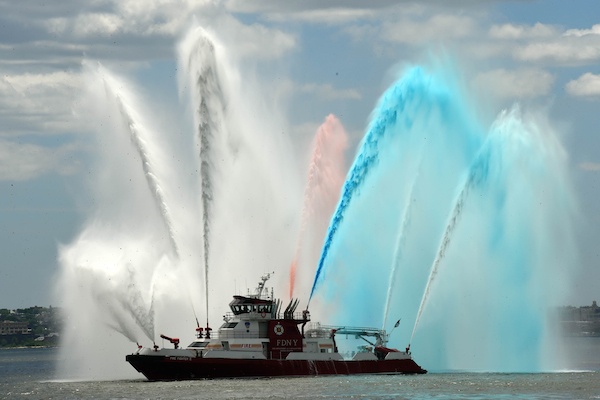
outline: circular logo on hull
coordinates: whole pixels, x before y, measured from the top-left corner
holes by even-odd
[[[284,329],[282,325],[280,324],[278,324],[274,326],[274,333],[279,336],[283,334],[284,333]]]

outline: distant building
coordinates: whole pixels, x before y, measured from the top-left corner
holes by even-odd
[[[563,321],[600,321],[600,307],[598,307],[597,302],[593,301],[591,306],[573,307],[563,307],[561,311]]]
[[[600,307],[598,307],[597,302],[594,300],[591,306],[575,307],[561,307],[559,311],[559,316],[562,326],[564,334],[571,336],[600,336]]]
[[[0,335],[19,334],[28,334],[28,326],[27,322],[4,321],[0,321]]]

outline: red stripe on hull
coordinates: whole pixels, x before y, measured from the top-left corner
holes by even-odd
[[[326,375],[379,374],[422,374],[428,372],[417,365],[412,359],[392,360],[371,360],[351,361],[315,360],[311,361],[301,360],[276,360],[197,358],[186,360],[174,360],[167,357],[140,355],[126,355],[126,360],[148,379],[152,381],[163,380],[180,380],[216,378],[252,377],[303,376]]]

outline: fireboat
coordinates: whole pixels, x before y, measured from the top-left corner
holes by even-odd
[[[292,299],[281,314],[281,300],[273,298],[273,288],[269,296],[265,286],[270,274],[262,276],[255,293],[245,296],[235,295],[229,305],[232,310],[224,315],[224,322],[216,333],[209,327],[197,327],[195,340],[185,348],[180,348],[180,339],[164,335],[160,336],[172,344],[174,348],[160,348],[155,344],[151,348],[139,346],[136,352],[126,356],[126,361],[150,381],[164,381],[217,378],[335,375],[371,374],[423,374],[427,372],[412,359],[410,346],[403,351],[387,347],[389,336],[385,330],[373,328],[330,326],[312,323],[308,309],[297,314],[298,299]],[[338,351],[335,335],[350,335],[364,340],[369,346],[361,346],[351,359],[345,359]]]

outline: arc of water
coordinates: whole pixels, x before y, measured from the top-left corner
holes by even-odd
[[[405,206],[399,222],[400,229],[399,229],[393,256],[393,264],[390,272],[389,281],[383,318],[382,329],[385,329],[386,324],[391,303],[392,292],[396,282],[397,274],[402,258],[402,251],[412,219],[413,196],[421,173],[423,157],[423,150],[421,150],[420,156],[418,164],[418,168],[412,183],[407,197]]]
[[[159,210],[164,224],[169,234],[169,239],[172,250],[177,259],[179,256],[179,250],[176,239],[173,221],[162,188],[156,175],[153,171],[153,167],[143,138],[139,131],[139,126],[132,116],[132,114],[124,103],[120,95],[114,92],[107,81],[104,79],[105,89],[109,96],[113,95],[118,108],[128,127],[130,134],[131,141],[141,160],[145,178],[151,193]]]
[[[393,130],[388,128],[396,124],[398,117],[402,119],[408,130],[413,123],[409,116],[403,115],[406,107],[412,102],[417,106],[419,100],[429,92],[429,77],[426,76],[421,68],[412,68],[406,77],[398,81],[389,89],[385,92],[379,104],[379,109],[376,113],[363,140],[359,151],[344,183],[340,200],[330,223],[317,268],[309,299],[309,303],[321,278],[328,255],[334,238],[352,199],[379,160],[380,144],[381,140],[386,137],[386,133],[391,134]]]
[[[126,338],[131,342],[133,343],[137,343],[138,339],[136,338],[134,333],[127,327],[122,319],[117,320],[117,324],[105,323],[103,324],[106,326],[110,329],[120,334]]]
[[[370,171],[372,167],[378,160],[378,147],[380,138],[384,133],[385,129],[383,124],[376,124],[375,129],[371,130],[365,139],[361,151],[350,172],[347,178],[342,191],[342,195],[327,232],[324,247],[318,264],[316,273],[309,299],[309,305],[315,290],[321,274],[334,237],[340,224],[344,217],[345,212],[357,188],[364,180]]]
[[[412,341],[424,309],[428,301],[432,285],[438,274],[441,261],[442,261],[451,242],[452,235],[459,221],[463,209],[471,190],[474,186],[484,183],[487,179],[489,171],[489,160],[490,154],[485,143],[483,149],[479,154],[470,169],[469,175],[465,181],[454,205],[440,244],[431,268],[430,273],[417,314],[410,341]]]
[[[309,166],[307,182],[305,188],[303,205],[301,213],[301,222],[294,257],[290,267],[290,298],[292,298],[296,281],[296,273],[305,234],[310,217],[318,211],[330,213],[338,199],[339,191],[343,181],[343,155],[347,145],[347,135],[340,122],[334,115],[330,114],[316,132],[311,160]],[[322,201],[319,208],[316,201]]]
[[[154,339],[154,318],[153,307],[154,303],[153,298],[153,293],[151,293],[151,302],[148,310],[145,309],[141,291],[136,284],[137,281],[134,268],[133,270],[129,264],[128,269],[128,275],[127,292],[130,295],[126,298],[120,298],[121,305],[126,309],[144,331],[148,337],[152,340]]]
[[[194,80],[192,86],[196,91],[192,95],[198,103],[195,112],[195,118],[200,149],[199,155],[200,161],[201,195],[203,226],[203,253],[204,265],[206,316],[208,325],[209,306],[210,238],[212,209],[214,198],[214,176],[215,172],[214,163],[216,147],[215,141],[219,134],[224,134],[224,124],[223,120],[224,106],[222,89],[217,70],[217,65],[214,44],[203,29],[195,29],[194,34],[194,42],[187,56],[187,66]]]
[[[210,232],[210,219],[212,198],[213,200],[209,158],[210,154],[210,140],[211,132],[208,124],[204,121],[199,124],[198,129],[200,138],[201,180],[202,194],[201,198],[203,213],[203,252],[205,271],[205,297],[207,325],[208,327],[209,303],[209,256],[210,242],[209,238]],[[200,109],[199,113],[204,116],[208,115],[206,104],[204,98],[200,105]]]
[[[290,282],[289,293],[290,299],[292,298],[295,285],[296,270],[299,259],[300,251],[302,247],[303,239],[309,215],[311,211],[310,209],[313,196],[313,188],[317,173],[318,165],[318,160],[321,156],[321,137],[317,135],[309,169],[307,182],[304,193],[304,199],[301,214],[301,223],[299,231],[297,243],[293,260],[290,269]]]
[[[115,291],[115,286],[109,286],[99,285],[91,288],[90,292],[97,303],[102,305],[104,310],[106,310],[111,321],[105,321],[106,325],[125,336],[135,343],[135,334],[131,322],[138,326],[149,340],[154,340],[154,318],[153,301],[151,301],[150,307],[146,308],[142,293],[136,283],[137,279],[135,271],[131,265],[127,265],[127,275],[118,280],[113,281],[119,285]],[[104,281],[100,275],[92,275],[95,281]]]

